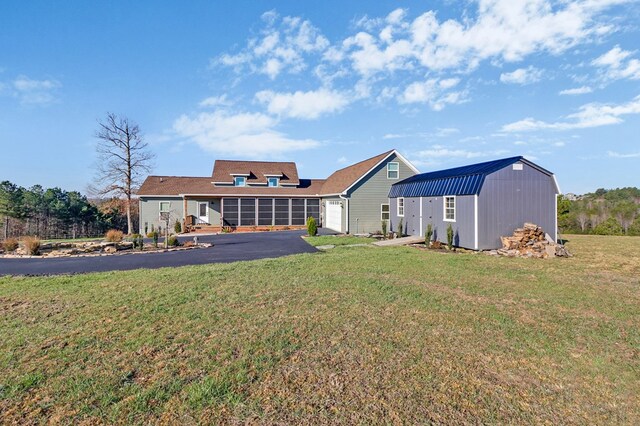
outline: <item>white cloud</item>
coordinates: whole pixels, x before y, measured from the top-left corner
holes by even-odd
[[[429,79],[425,81],[416,82],[409,84],[398,98],[399,103],[403,104],[422,103],[429,104],[432,109],[438,111],[442,110],[447,104],[456,104],[466,102],[466,92],[462,91],[452,92],[447,92],[447,90],[455,86],[459,81],[458,79],[447,79],[443,80],[433,79]]]
[[[320,144],[316,141],[311,139],[293,139],[276,130],[278,122],[275,118],[261,113],[240,113],[234,114],[221,110],[213,112],[204,112],[192,117],[183,115],[174,122],[173,129],[178,136],[195,142],[204,150],[217,153],[222,153],[227,156],[234,156],[244,158],[262,158],[273,157],[294,151],[315,148]]]
[[[608,80],[629,79],[636,80],[640,79],[640,60],[629,57],[636,52],[627,51],[622,49],[617,45],[616,46],[604,54],[592,61],[592,65],[602,68],[603,79]]]
[[[336,112],[342,110],[349,102],[348,97],[342,93],[322,88],[318,90],[305,92],[299,91],[292,93],[279,93],[268,90],[258,92],[255,96],[258,101],[267,105],[267,109],[269,113],[284,117],[307,119],[315,119],[324,114]]]
[[[344,156],[342,156],[338,158],[337,161],[338,164],[346,164],[348,163],[348,159]]]
[[[591,93],[593,91],[591,87],[587,86],[580,86],[582,87],[567,89],[563,90],[558,93],[561,95],[578,95]]]
[[[13,80],[11,85],[14,90],[14,96],[18,98],[21,104],[26,105],[44,105],[52,103],[56,100],[56,92],[62,85],[59,81],[50,79],[42,80],[35,80],[23,75],[22,75]]]
[[[507,73],[502,73],[500,76],[500,81],[507,84],[518,84],[523,85],[530,84],[536,82],[540,80],[542,75],[542,71],[532,66],[528,66],[530,67],[516,69],[515,71]]]
[[[219,96],[214,96],[203,99],[199,104],[200,107],[210,107],[223,106],[227,106],[231,105],[231,101],[227,99],[227,95],[225,94]]]
[[[612,151],[608,151],[607,154],[609,157],[616,158],[640,158],[640,152],[624,154]]]
[[[425,164],[436,164],[438,160],[445,159],[453,159],[455,158],[470,159],[482,157],[501,156],[509,152],[506,150],[476,151],[472,151],[464,149],[450,149],[441,145],[434,145],[429,149],[419,151],[412,156],[424,161],[429,161]]]
[[[262,15],[265,26],[258,37],[250,39],[244,49],[235,54],[224,54],[212,61],[213,64],[219,64],[234,68],[236,72],[241,73],[248,67],[250,71],[264,74],[273,80],[283,72],[298,73],[307,67],[305,56],[315,53],[321,53],[329,47],[329,42],[308,20],[304,20],[298,17],[285,17],[281,19],[273,10]]]
[[[596,127],[607,125],[623,123],[622,115],[640,114],[640,96],[636,96],[634,99],[626,103],[617,105],[613,104],[590,103],[580,107],[578,112],[568,115],[565,121],[553,122],[547,122],[528,118],[502,126],[502,132],[522,132],[544,130],[565,130],[580,129]]]

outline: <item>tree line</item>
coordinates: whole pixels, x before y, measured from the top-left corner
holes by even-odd
[[[102,236],[109,229],[127,230],[127,222],[126,201],[118,198],[90,200],[84,195],[76,191],[68,191],[58,188],[47,188],[37,185],[27,189],[7,181],[2,181],[0,185],[0,224],[3,238],[16,237],[27,235],[35,235],[41,238],[76,238]],[[132,220],[137,223],[137,203],[131,203],[134,209]]]
[[[603,189],[577,197],[577,199],[570,199],[565,196],[560,196],[558,204],[558,225],[561,232],[570,233],[609,235],[640,235],[640,189],[633,187],[626,187],[609,190]]]

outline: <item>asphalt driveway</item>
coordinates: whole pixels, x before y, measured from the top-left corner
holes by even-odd
[[[242,233],[198,236],[200,242],[213,243],[215,247],[199,249],[160,253],[128,254],[104,256],[56,258],[0,258],[0,275],[36,275],[67,274],[148,268],[175,267],[179,266],[229,262],[279,257],[299,253],[312,253],[318,251],[301,238],[305,231],[278,231],[276,232]],[[193,235],[178,238],[182,241],[193,240]]]

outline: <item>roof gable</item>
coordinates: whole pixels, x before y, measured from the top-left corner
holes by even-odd
[[[338,194],[346,192],[377,166],[393,154],[395,154],[399,160],[401,160],[409,167],[417,173],[417,169],[412,165],[394,149],[388,151],[357,163],[339,170],[335,172],[327,178],[322,190],[322,194]]]
[[[393,198],[398,197],[435,196],[452,195],[475,195],[479,194],[485,179],[489,175],[517,162],[524,163],[545,174],[555,179],[553,173],[525,159],[521,156],[512,157],[443,170],[425,173],[413,176],[393,185],[388,196]]]
[[[215,184],[220,183],[233,184],[234,175],[247,176],[246,185],[259,184],[267,185],[267,177],[279,177],[281,184],[288,185],[299,185],[299,179],[296,164],[292,162],[273,162],[251,161],[219,160],[215,160],[214,167],[212,173],[212,179]]]

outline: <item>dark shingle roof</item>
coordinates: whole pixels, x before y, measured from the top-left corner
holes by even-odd
[[[448,195],[470,195],[479,194],[486,176],[517,162],[523,162],[550,176],[552,173],[526,160],[521,156],[512,157],[454,168],[415,175],[393,185],[389,194],[390,198],[401,197],[439,196]]]
[[[267,184],[267,179],[266,175],[276,175],[280,177],[281,184],[287,184],[298,185],[299,179],[296,164],[292,162],[276,162],[254,161],[215,160],[212,176],[213,181],[217,183],[233,183],[233,174],[247,174],[247,184]]]

